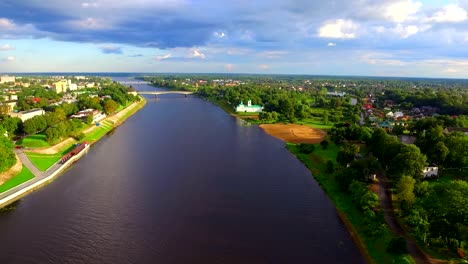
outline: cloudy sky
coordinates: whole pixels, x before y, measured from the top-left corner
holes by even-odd
[[[199,0],[0,0],[0,72],[70,72],[75,71],[98,72],[207,72],[313,74],[342,75],[389,76],[452,77],[468,78],[468,0],[332,0],[326,1],[304,0],[235,0],[229,1]]]

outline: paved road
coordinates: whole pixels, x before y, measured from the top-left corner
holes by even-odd
[[[377,174],[380,186],[380,191],[379,196],[380,202],[384,215],[386,221],[388,225],[391,230],[395,235],[404,237],[407,241],[409,254],[410,254],[417,264],[422,264],[429,263],[434,264],[443,263],[445,262],[434,259],[428,257],[417,245],[414,239],[403,230],[399,224],[396,219],[392,202],[391,194],[390,189],[390,183],[387,177],[383,175],[383,173],[379,171]]]
[[[23,164],[30,170],[35,177],[32,179],[9,190],[0,194],[0,200],[16,192],[37,182],[49,176],[63,165],[58,162],[48,169],[47,171],[43,172],[38,169],[30,160],[27,156],[22,149],[14,149],[14,151]]]

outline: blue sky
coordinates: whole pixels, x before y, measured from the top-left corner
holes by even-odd
[[[225,1],[190,0],[46,0],[1,0],[0,5],[0,72],[72,72],[76,71],[95,72],[213,72],[351,75],[443,77],[468,78],[468,0],[451,1],[447,0],[394,0],[388,1],[366,0],[336,0],[324,1],[302,0],[247,0]]]

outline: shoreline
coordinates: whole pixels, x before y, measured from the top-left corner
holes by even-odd
[[[96,140],[89,141],[87,146],[81,151],[76,155],[73,156],[68,160],[60,166],[53,171],[49,175],[44,178],[37,180],[43,175],[37,175],[33,178],[0,194],[0,196],[6,196],[0,199],[0,208],[3,208],[11,204],[46,185],[56,179],[65,170],[69,167],[75,162],[79,160],[83,155],[87,153],[93,144],[97,142],[110,132],[117,128],[118,126],[122,125],[125,121],[136,113],[144,107],[146,103],[146,99],[140,96],[141,100],[134,106],[126,112],[121,116],[117,116],[118,114],[123,112],[129,107],[131,107],[131,105],[110,117],[108,118],[116,117],[117,119],[111,128],[103,134],[99,136]],[[10,194],[4,195],[10,192],[14,189],[23,185],[25,185]],[[51,169],[58,164],[59,164],[60,160],[52,166],[48,169]],[[69,139],[68,138],[63,141],[57,144],[57,145]],[[48,170],[42,173],[48,173]],[[15,156],[19,159],[18,155]]]
[[[335,203],[332,197],[322,185],[318,178],[314,176],[311,169],[292,152],[287,146],[288,141],[278,136],[268,132],[261,124],[256,124],[268,135],[274,137],[283,141],[286,147],[290,153],[308,169],[314,179],[320,187],[325,193],[327,197],[331,200],[337,213],[337,215],[340,219],[351,237],[351,238],[360,252],[364,260],[368,263],[377,263],[374,258],[372,258],[368,248],[365,243],[363,237],[359,235],[359,233],[356,228],[349,219],[347,214],[339,209]],[[235,117],[236,119],[240,119],[249,122],[248,120],[242,118],[242,116],[231,112],[226,109],[217,101],[209,98],[204,98],[208,101],[219,107],[231,116]],[[327,133],[324,130],[318,129],[325,133],[325,138]],[[289,123],[287,124],[296,125],[293,123]],[[297,144],[292,142],[290,143]]]

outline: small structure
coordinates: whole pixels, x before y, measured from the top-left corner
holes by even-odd
[[[85,120],[85,118],[89,115],[91,115],[93,118],[93,122],[98,122],[107,116],[99,110],[90,109],[86,109],[81,111],[80,111],[76,114],[71,116],[71,118],[73,118]]]
[[[263,108],[262,106],[258,105],[252,105],[251,100],[248,100],[248,104],[246,105],[245,106],[241,100],[241,102],[236,108],[236,112],[262,112]]]
[[[434,165],[432,165],[424,168],[422,174],[424,179],[427,178],[437,177],[438,175],[438,167]]]
[[[35,108],[37,109],[32,109],[27,111],[23,111],[15,113],[13,112],[9,114],[12,117],[16,117],[20,118],[23,122],[36,116],[42,115],[46,114],[44,110],[40,108]]]

